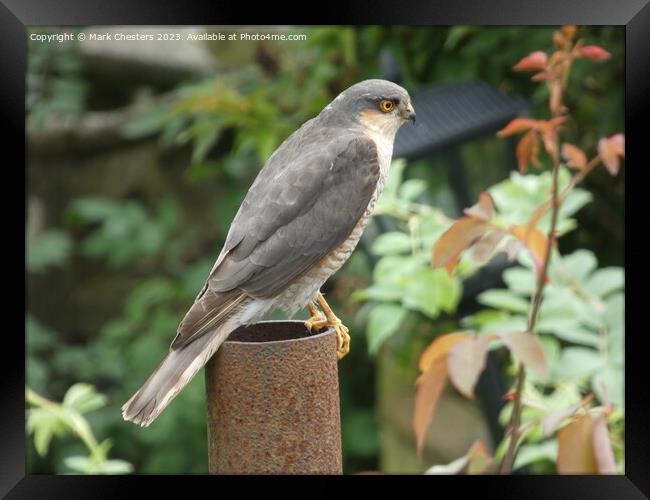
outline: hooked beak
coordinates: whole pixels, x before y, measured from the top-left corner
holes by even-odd
[[[411,103],[409,102],[405,110],[406,112],[406,119],[409,120],[415,125],[416,121],[416,114],[414,109]]]

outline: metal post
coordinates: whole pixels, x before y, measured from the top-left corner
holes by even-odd
[[[233,332],[206,366],[206,385],[208,416],[208,438],[209,472],[213,474],[342,474],[338,370],[335,333],[331,330],[318,334],[310,334],[301,321],[267,321],[241,328]]]

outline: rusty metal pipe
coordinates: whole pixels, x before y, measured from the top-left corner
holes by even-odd
[[[311,335],[301,321],[268,321],[240,328],[232,333],[206,366],[206,386],[208,417],[208,438],[209,472],[213,474],[342,474],[338,370],[335,335],[333,330]]]

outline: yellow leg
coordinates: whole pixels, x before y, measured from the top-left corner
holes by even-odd
[[[337,355],[339,360],[349,353],[350,347],[350,341],[349,330],[334,313],[326,301],[323,295],[319,292],[317,297],[317,301],[323,312],[327,321],[327,326],[335,329],[337,338]]]
[[[309,302],[307,305],[307,307],[311,316],[309,320],[305,321],[305,326],[310,332],[315,329],[317,330],[328,326],[328,322],[326,318],[323,314],[313,303]]]

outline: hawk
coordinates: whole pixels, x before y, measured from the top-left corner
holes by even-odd
[[[348,330],[330,308],[320,291],[324,282],[342,266],[357,245],[384,185],[390,167],[395,134],[406,121],[415,122],[415,114],[408,92],[398,85],[385,80],[374,79],[360,82],[342,92],[314,118],[305,123],[282,143],[267,161],[247,193],[231,225],[224,245],[202,289],[180,324],[167,356],[141,388],[122,407],[124,419],[147,427],[206,363],[231,333],[240,326],[258,321],[271,311],[279,308],[290,316],[306,306],[312,317],[305,323],[308,329],[327,327],[336,330],[338,358],[342,358],[350,350]]]

